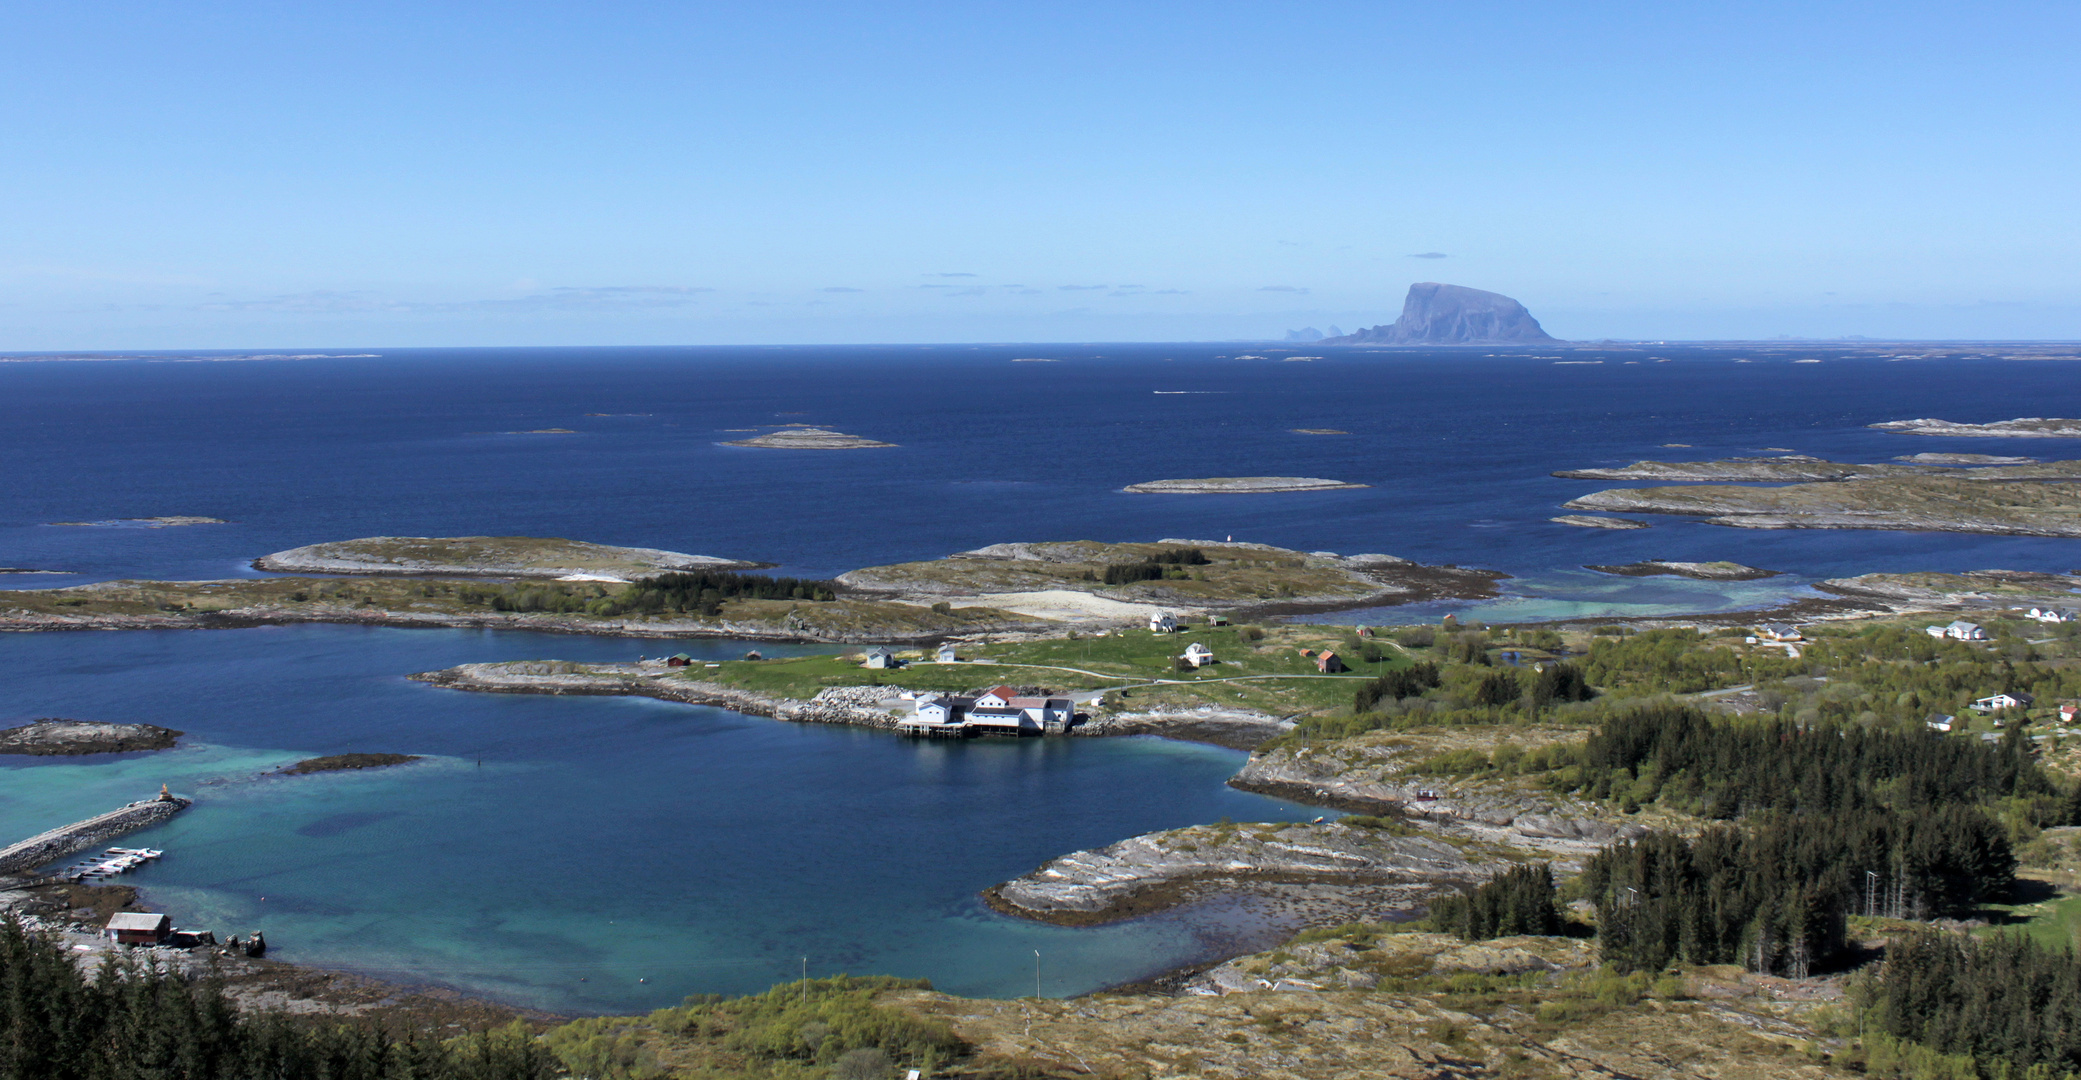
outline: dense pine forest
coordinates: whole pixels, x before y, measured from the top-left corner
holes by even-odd
[[[240,1014],[217,988],[161,970],[111,963],[89,977],[64,947],[26,931],[12,918],[0,922],[0,1080],[541,1080],[562,1074],[555,1055],[519,1027],[446,1041],[392,1036],[368,1026],[323,1026],[293,1022],[276,1013]]]

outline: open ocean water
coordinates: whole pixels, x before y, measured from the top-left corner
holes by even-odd
[[[810,576],[1015,540],[1214,538],[1494,568],[1512,574],[1503,599],[1366,613],[1364,619],[1433,618],[1451,609],[1499,620],[1753,608],[1801,594],[1812,580],[1877,570],[2077,567],[2076,541],[1931,533],[1736,530],[1663,517],[1631,533],[1550,524],[1562,501],[1604,485],[1547,476],[1561,468],[1795,451],[1854,462],[1934,450],[2081,457],[2070,440],[1933,439],[1868,430],[1869,422],[1927,416],[1964,421],[2081,414],[2072,362],[1968,358],[1887,360],[1805,345],[1526,353],[1324,351],[1196,345],[379,351],[375,357],[199,362],[223,354],[0,364],[0,565],[70,573],[0,576],[15,589],[114,579],[250,577],[253,556],[323,540],[382,534],[556,536],[755,559]],[[1153,739],[943,743],[787,724],[654,701],[458,694],[404,681],[404,673],[483,659],[630,657],[659,643],[505,633],[302,627],[225,631],[28,634],[0,636],[0,727],[47,715],[160,723],[191,733],[172,753],[0,764],[0,836],[16,838],[143,796],[168,780],[198,805],[134,841],[170,851],[132,879],[183,925],[267,933],[285,958],[434,982],[560,1011],[624,1011],[670,1004],[688,992],[758,990],[801,969],[924,975],[957,994],[1028,993],[1036,947],[1049,994],[1077,993],[1195,959],[1209,944],[1173,918],[1072,931],[989,914],[973,894],[1065,851],[1190,822],[1313,814],[1223,787],[1240,754]],[[1302,474],[1369,484],[1364,490],[1251,496],[1135,496],[1117,489],[1145,479]],[[1580,567],[1647,558],[1739,561],[1785,573],[1751,584],[1608,578]],[[901,445],[892,449],[780,452],[718,445],[785,423],[810,423]],[[429,760],[396,770],[289,779],[260,774],[301,757],[354,750],[424,753]],[[231,524],[158,529],[49,523],[202,514]],[[743,647],[716,642],[689,651],[729,656]]]

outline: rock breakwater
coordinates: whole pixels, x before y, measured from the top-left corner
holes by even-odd
[[[0,874],[19,873],[53,861],[101,842],[166,820],[189,806],[192,800],[174,796],[131,803],[117,810],[39,834],[0,850]]]

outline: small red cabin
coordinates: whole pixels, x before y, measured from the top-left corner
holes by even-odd
[[[106,926],[107,936],[116,943],[127,945],[158,945],[163,943],[173,934],[169,916],[162,913],[126,913],[115,914]]]

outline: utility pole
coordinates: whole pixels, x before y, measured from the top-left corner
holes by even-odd
[[[807,973],[806,968],[807,960],[806,955],[801,958],[801,969],[802,973],[801,986],[801,998],[802,1002],[806,1007],[807,999]]]
[[[1041,990],[1041,955],[1038,950],[1034,950],[1035,962],[1035,997],[1039,999],[1042,995]]]
[[[1877,876],[1876,872],[1867,870],[1866,906],[1866,915],[1870,918],[1874,913],[1874,907]]]

